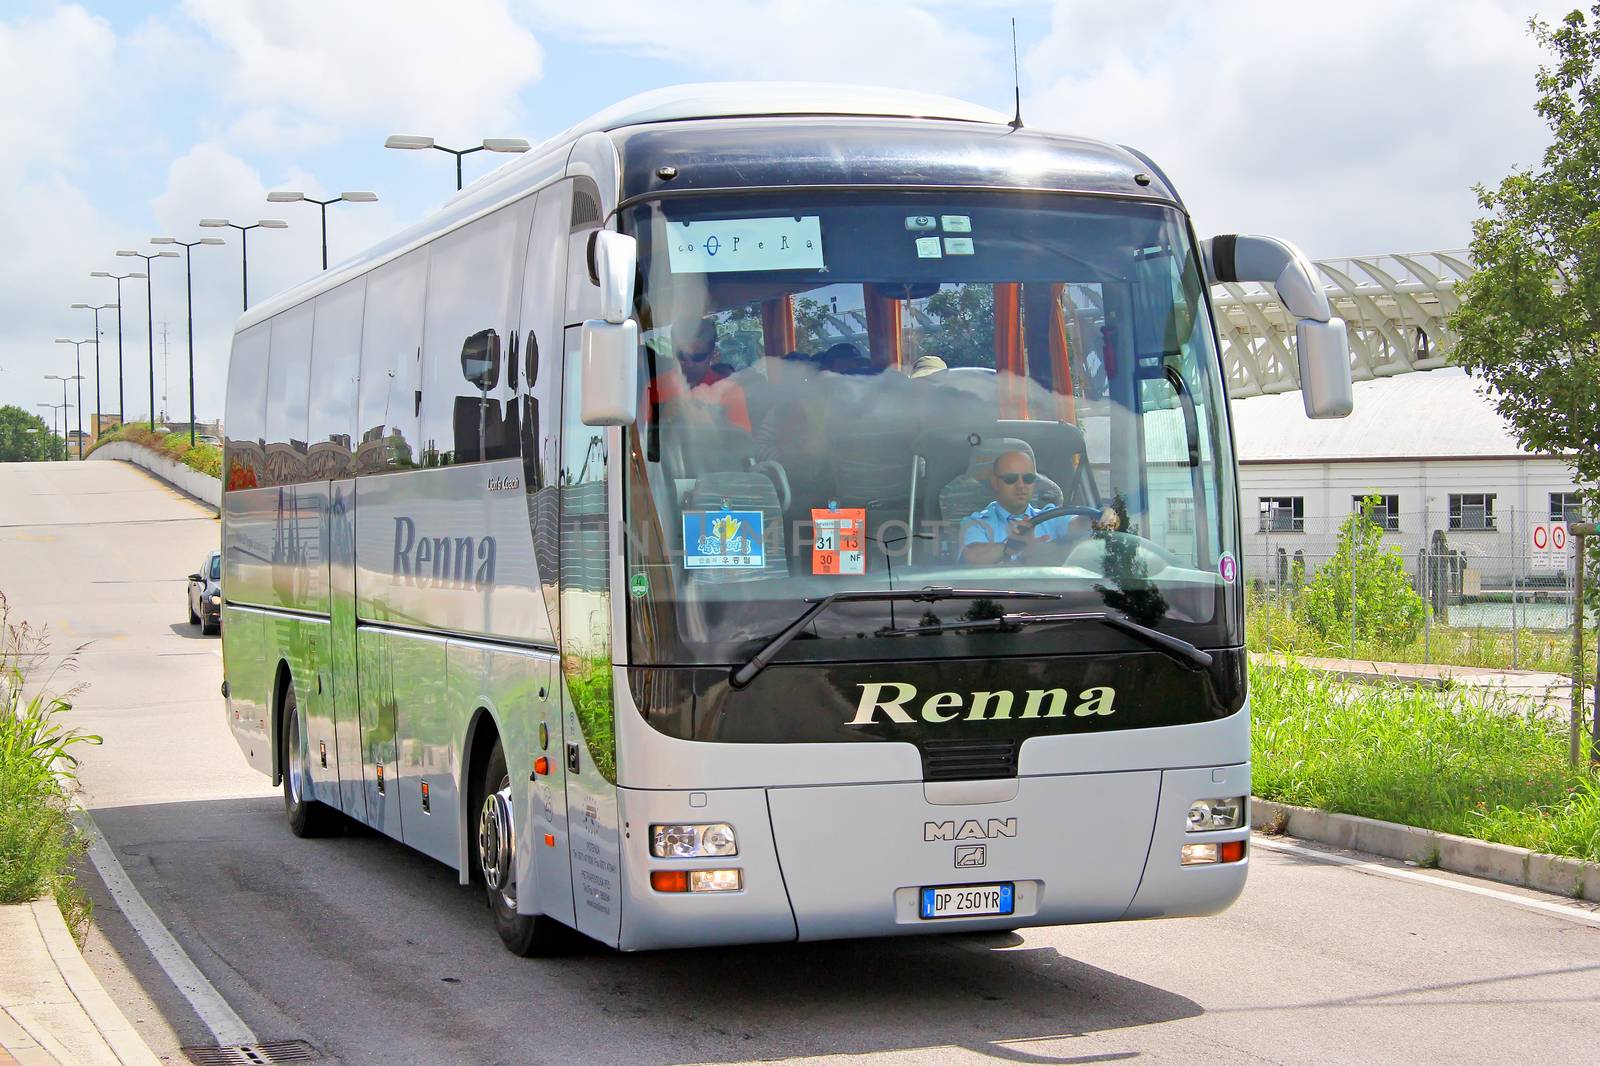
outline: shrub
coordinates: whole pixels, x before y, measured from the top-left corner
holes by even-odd
[[[1423,601],[1410,584],[1399,548],[1384,547],[1381,528],[1370,518],[1369,507],[1378,502],[1370,497],[1359,512],[1351,514],[1340,527],[1336,551],[1331,559],[1318,570],[1300,601],[1305,621],[1327,641],[1340,642],[1354,655],[1350,643],[1352,599],[1354,593],[1356,641],[1392,647],[1410,644],[1421,631],[1426,616]],[[1352,560],[1355,572],[1352,586]]]

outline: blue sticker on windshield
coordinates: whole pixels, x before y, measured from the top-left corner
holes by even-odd
[[[722,511],[688,512],[683,515],[685,567],[690,569],[711,568],[762,568],[765,564],[762,511]]]

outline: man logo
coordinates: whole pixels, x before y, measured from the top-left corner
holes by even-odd
[[[1013,817],[1004,819],[988,819],[986,823],[975,820],[964,820],[958,829],[954,820],[939,822],[924,822],[924,842],[977,839],[1012,838],[1017,837],[1017,819]]]
[[[986,845],[965,845],[956,847],[954,853],[954,865],[956,869],[986,867]]]

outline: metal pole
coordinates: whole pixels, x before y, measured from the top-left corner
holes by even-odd
[[[1515,550],[1512,573],[1512,591],[1513,595],[1511,616],[1512,630],[1512,670],[1519,669],[1519,627],[1518,622],[1519,602],[1519,576],[1522,564],[1522,543],[1519,534],[1516,509],[1512,508],[1511,519],[1513,542],[1518,546]]]
[[[1361,533],[1361,517],[1359,513],[1353,525],[1350,541],[1350,561],[1351,572],[1350,589],[1351,599],[1350,610],[1351,614],[1350,625],[1350,656],[1353,660],[1356,656],[1356,589],[1357,541]]]
[[[1584,618],[1583,595],[1585,544],[1587,537],[1595,531],[1594,523],[1574,523],[1568,530],[1575,538],[1573,598],[1573,651],[1570,729],[1570,758],[1574,767],[1579,766],[1581,754],[1581,729],[1583,713],[1583,638]]]
[[[147,257],[147,336],[149,375],[150,431],[155,431],[156,410],[154,384],[153,341],[153,268],[153,257]]]
[[[322,220],[322,268],[325,272],[328,266],[327,240],[326,233],[326,208],[331,201],[323,202],[317,201],[320,207]]]
[[[457,174],[457,187],[459,192],[463,187],[462,157],[464,153],[460,152],[454,152]]]
[[[125,401],[125,388],[123,354],[123,328],[121,284],[123,279],[117,278],[118,308],[117,307],[118,328],[119,424],[125,424],[126,420]]]
[[[189,396],[190,432],[191,448],[196,444],[195,423],[195,393],[192,307],[192,247],[185,243],[187,312]]]
[[[1431,622],[1434,611],[1434,592],[1432,578],[1433,561],[1430,544],[1425,539],[1422,554],[1422,582],[1425,608],[1424,617],[1424,664],[1431,663]],[[1426,539],[1426,522],[1424,521],[1424,535]]]
[[[95,388],[96,410],[95,417],[99,418],[102,411],[101,384],[100,358],[99,341],[100,329],[98,321],[99,308],[96,308],[94,313],[95,329],[95,356],[96,384]],[[97,432],[97,441],[99,433],[99,425],[94,425]]]
[[[75,361],[75,367],[77,410],[78,454],[78,460],[83,461],[82,403],[81,344],[74,345],[76,354]]]
[[[248,312],[248,270],[247,247],[247,234],[250,227],[236,226],[241,234],[242,276],[243,310]]]

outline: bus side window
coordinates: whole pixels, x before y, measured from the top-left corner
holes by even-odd
[[[306,480],[305,461],[307,449],[308,401],[314,305],[308,301],[281,313],[273,318],[267,387],[266,424],[266,450],[267,484],[294,485]]]
[[[312,355],[313,377],[317,384],[309,396],[308,436],[310,475],[315,480],[349,477],[352,473],[352,443],[355,430],[361,331],[366,280],[362,276],[316,298]]]
[[[428,250],[426,246],[378,268],[369,274],[362,340],[360,419],[362,430],[358,467],[363,474],[416,467],[418,450],[415,398],[420,390],[418,364],[422,335],[423,297],[427,278]]]
[[[601,202],[598,188],[590,178],[578,177],[571,182],[572,200],[567,256],[566,305],[565,325],[577,324],[587,319],[599,317],[599,289],[591,277],[589,265],[589,243],[594,231],[601,227]]]
[[[432,245],[424,326],[421,425],[422,466],[444,466],[515,456],[518,433],[506,423],[511,394],[506,382],[506,327],[511,297],[517,280],[512,269],[521,211],[500,210],[440,238]]]
[[[234,340],[229,367],[227,386],[227,420],[225,424],[225,490],[254,488],[264,484],[265,405],[271,321],[257,324],[238,334]]]

